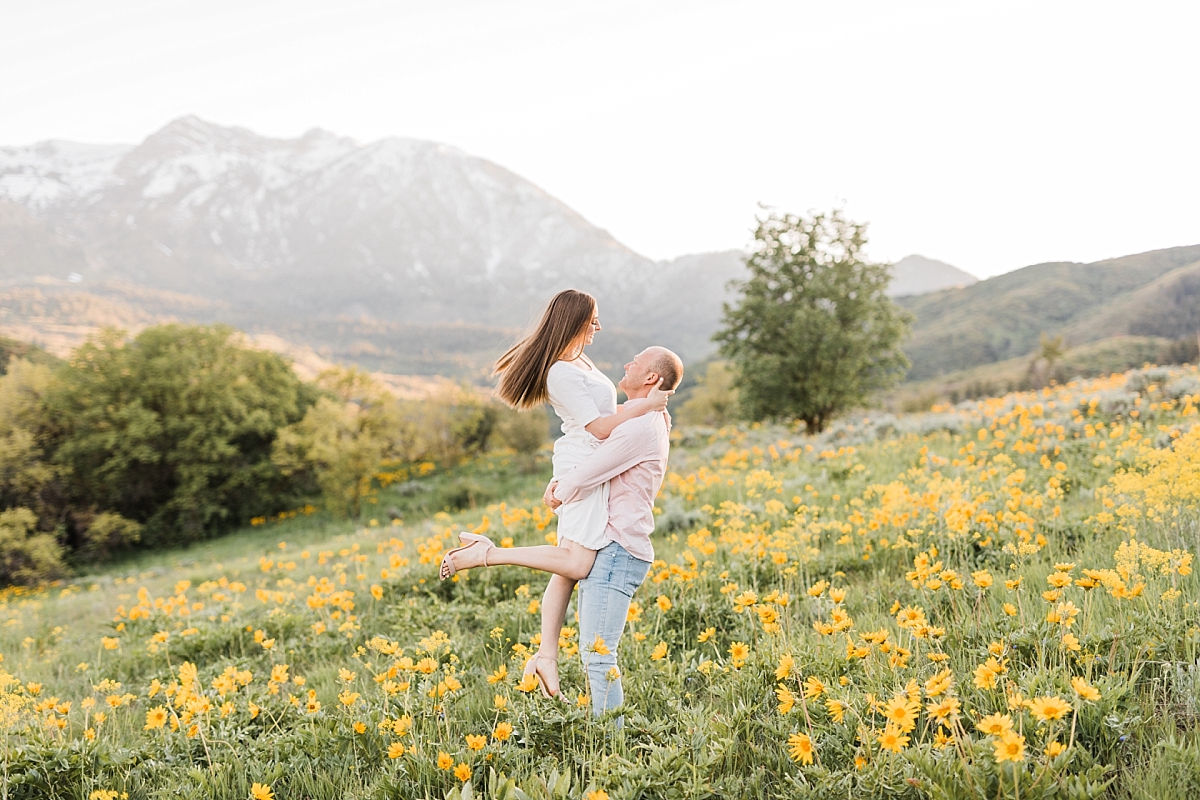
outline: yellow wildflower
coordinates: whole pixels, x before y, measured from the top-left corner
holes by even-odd
[[[883,749],[896,753],[900,752],[909,744],[909,737],[904,735],[902,731],[888,724],[884,729],[877,737],[877,741]]]
[[[999,735],[1012,730],[1013,723],[1012,719],[1009,715],[996,713],[983,718],[976,723],[976,728],[983,733],[989,735]]]
[[[1072,710],[1070,705],[1057,696],[1045,696],[1037,698],[1030,702],[1029,707],[1032,714],[1041,722],[1045,722],[1062,719]]]
[[[994,752],[997,763],[1008,761],[1019,762],[1025,760],[1025,741],[1023,736],[1011,730],[1005,732],[998,737],[994,743]]]
[[[1077,696],[1086,701],[1093,702],[1098,701],[1102,695],[1096,688],[1092,686],[1084,679],[1080,677],[1072,677],[1071,682],[1072,687]]]
[[[805,734],[791,734],[788,739],[788,752],[790,757],[794,761],[806,764],[812,764],[814,756],[814,748],[810,737]]]

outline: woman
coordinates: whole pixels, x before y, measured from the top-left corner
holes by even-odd
[[[548,401],[561,420],[563,436],[554,443],[553,470],[556,479],[575,467],[622,423],[652,411],[662,411],[671,392],[654,389],[646,399],[630,401],[618,407],[615,387],[583,352],[601,329],[596,301],[588,293],[565,289],[552,299],[535,330],[503,355],[494,368],[500,376],[498,395],[512,407],[525,411]],[[546,697],[558,695],[557,646],[569,599],[577,581],[588,576],[598,551],[607,543],[604,536],[608,515],[608,483],[574,502],[559,506],[558,545],[495,549],[489,538],[471,533],[459,533],[464,545],[444,555],[440,572],[443,581],[467,566],[521,565],[553,573],[542,599],[541,641],[538,652],[526,663],[525,673],[535,675]]]

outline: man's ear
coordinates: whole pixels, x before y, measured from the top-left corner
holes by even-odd
[[[644,385],[653,387],[661,380],[661,376],[655,372],[649,372],[645,381]]]

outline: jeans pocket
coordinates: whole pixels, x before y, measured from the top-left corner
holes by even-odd
[[[645,581],[651,565],[645,561],[626,555],[622,578],[620,592],[631,598]]]

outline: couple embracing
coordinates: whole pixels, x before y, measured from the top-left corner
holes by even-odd
[[[654,502],[662,482],[668,455],[670,420],[665,404],[683,376],[683,365],[677,355],[663,347],[649,347],[626,364],[619,386],[629,399],[618,406],[615,386],[583,352],[601,327],[595,298],[581,291],[565,290],[552,299],[535,330],[502,356],[495,367],[500,376],[498,395],[510,406],[528,410],[548,401],[562,421],[563,436],[554,443],[553,476],[543,498],[558,513],[558,546],[498,548],[484,535],[460,533],[464,545],[447,553],[441,564],[441,578],[450,578],[457,570],[506,564],[523,566],[552,573],[541,604],[541,638],[539,649],[526,664],[525,673],[535,675],[544,695],[559,696],[558,641],[572,591],[579,584],[578,612],[581,655],[594,711],[598,714],[623,704],[623,692],[616,656],[632,596],[645,579],[655,557],[650,537],[654,527]]]

